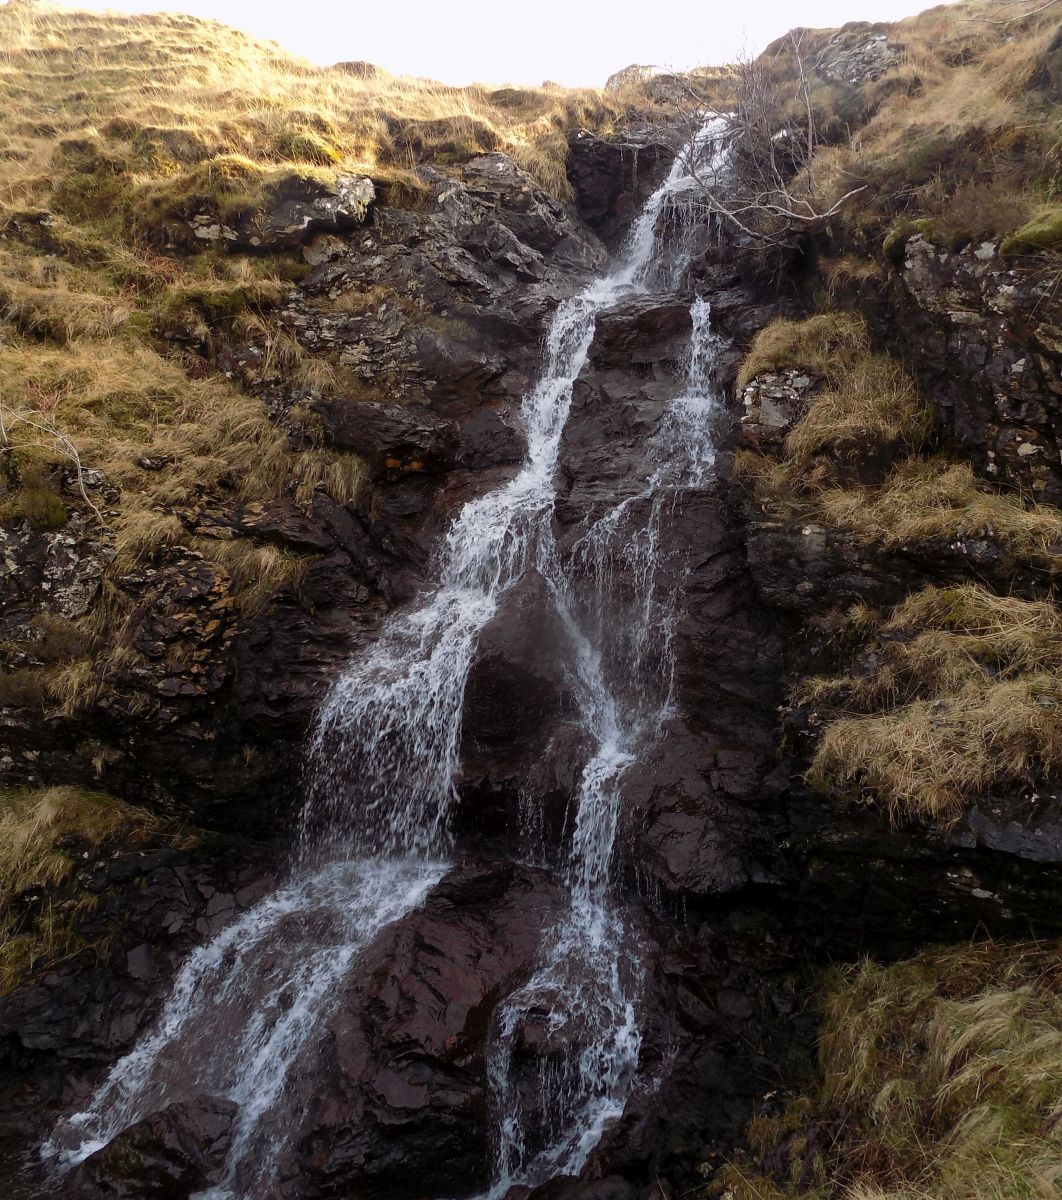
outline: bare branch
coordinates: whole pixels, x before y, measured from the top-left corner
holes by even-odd
[[[725,171],[703,171],[695,153],[685,153],[685,165],[708,213],[734,225],[743,235],[762,243],[780,243],[792,238],[798,230],[821,224],[837,214],[852,198],[865,190],[865,185],[852,188],[839,198],[825,203],[819,198],[814,163],[818,142],[811,78],[804,59],[803,32],[792,31],[773,57],[741,61],[734,68],[733,110],[723,113],[699,101],[692,86],[685,89],[688,104],[678,104],[669,119],[672,133],[682,130],[682,140],[689,145],[692,135],[712,116],[720,121],[719,139],[729,147]],[[797,103],[802,115],[790,123],[783,115]]]
[[[992,17],[970,18],[979,22],[1006,26],[1043,12],[1055,6],[1061,0],[1047,0],[1043,4],[1028,11],[1020,13],[1008,18],[1001,20]],[[1009,0],[1001,4],[997,12],[1020,6],[1028,2],[1028,0]]]
[[[10,431],[13,427],[21,425],[33,430],[50,440],[53,449],[57,451],[71,463],[79,493],[86,506],[90,509],[101,526],[106,524],[101,512],[89,495],[85,484],[84,469],[78,449],[71,439],[59,429],[53,418],[33,408],[12,409],[6,406],[2,394],[0,396],[0,449],[10,452],[14,447],[10,439]],[[3,351],[3,340],[0,336],[0,351]]]

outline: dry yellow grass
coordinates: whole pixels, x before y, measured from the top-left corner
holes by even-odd
[[[162,356],[151,344],[134,338],[80,339],[55,348],[28,341],[11,342],[0,359],[0,390],[6,410],[39,409],[45,396],[49,415],[76,444],[84,463],[102,469],[111,481],[125,489],[115,525],[121,566],[127,568],[156,546],[182,541],[184,528],[172,509],[191,506],[205,493],[226,494],[243,501],[263,501],[283,495],[289,486],[304,500],[319,486],[344,502],[354,499],[365,475],[360,459],[321,448],[292,452],[287,432],[270,421],[262,403],[217,377],[191,378],[178,361]],[[9,433],[12,444],[42,453],[36,430],[15,428]],[[158,470],[144,470],[144,459],[164,464]]]
[[[77,864],[74,849],[95,848],[120,834],[125,845],[156,838],[171,844],[183,837],[171,823],[108,795],[70,787],[53,787],[39,791],[11,792],[0,795],[0,904],[30,889],[58,885],[71,874]],[[65,839],[71,839],[71,846],[63,849]]]
[[[875,443],[909,451],[920,449],[932,428],[932,418],[911,377],[898,362],[882,354],[868,354],[857,359],[847,369],[831,372],[831,383],[815,396],[805,417],[786,437],[785,448],[788,456],[795,464],[806,464],[818,453],[850,446],[857,457]]]
[[[823,730],[808,777],[815,788],[835,794],[868,797],[885,807],[893,819],[911,818],[949,822],[958,818],[967,804],[993,787],[1034,782],[1037,771],[1052,772],[1062,766],[1062,678],[1057,673],[1028,675],[1010,682],[990,683],[972,681],[935,700],[917,700],[877,716],[850,717],[832,721]]]
[[[824,489],[813,497],[816,512],[829,523],[851,530],[863,540],[894,548],[919,542],[985,537],[992,538],[1019,558],[1034,560],[1053,572],[1059,570],[1062,541],[1062,512],[1051,506],[1028,505],[1018,496],[996,492],[976,479],[969,465],[934,458],[915,458],[898,466],[880,487]]]
[[[95,897],[82,895],[61,900],[49,896],[40,907],[22,907],[16,902],[24,894],[52,889],[68,881],[77,868],[82,853],[119,840],[126,849],[147,844],[187,847],[195,844],[195,836],[174,823],[107,795],[71,787],[53,787],[35,791],[0,793],[0,996],[13,988],[35,967],[87,949],[103,949],[102,943],[89,945],[79,931],[79,920],[95,905]]]
[[[906,599],[885,618],[873,618],[864,611],[855,614],[858,627],[879,634],[873,670],[868,676],[809,679],[797,693],[797,703],[824,707],[827,715],[808,776],[814,787],[832,794],[868,799],[882,805],[893,819],[955,820],[969,802],[994,787],[1034,782],[1038,771],[1050,772],[1062,765],[1062,613],[1049,602],[998,596],[975,584],[943,589],[928,587]]]
[[[869,340],[865,323],[858,314],[834,312],[813,316],[800,322],[778,317],[758,332],[752,342],[739,370],[736,386],[743,388],[755,377],[766,372],[784,368],[802,368],[819,377],[830,378],[843,372],[851,363],[869,352]]]
[[[875,259],[863,259],[847,253],[839,258],[823,261],[822,272],[831,299],[845,289],[859,289],[868,284],[881,285],[885,276],[884,267]]]
[[[790,482],[819,453],[860,456],[874,443],[913,452],[923,444],[931,428],[931,416],[912,379],[900,364],[886,355],[871,352],[867,328],[862,318],[855,313],[829,312],[798,321],[778,318],[757,333],[739,370],[738,387],[744,387],[758,375],[783,368],[801,368],[820,381],[804,418],[787,435],[785,445],[787,464],[799,470],[790,473]]]
[[[78,12],[16,2],[0,8],[0,104],[7,117],[0,154],[0,203],[43,203],[64,180],[63,164],[91,154],[100,171],[119,177],[128,171],[133,191],[187,186],[180,176],[232,155],[243,161],[251,173],[290,163],[320,170],[357,171],[416,187],[408,167],[423,158],[453,159],[484,150],[503,149],[555,194],[566,195],[565,134],[571,126],[607,123],[616,111],[597,89],[450,87],[428,80],[318,67],[218,23],[180,15],[129,16]]]
[[[1049,59],[1062,16],[1054,6],[1015,5],[969,0],[933,9],[887,27],[890,42],[903,48],[902,61],[865,89],[864,104],[869,117],[850,141],[821,148],[815,161],[816,180],[825,203],[864,183],[868,187],[841,216],[861,226],[883,230],[898,216],[930,219],[922,232],[953,246],[977,237],[999,237],[1021,226],[1048,196],[1058,172],[1062,125],[1052,88]]]
[[[720,1182],[740,1200],[1053,1200],[1062,1179],[1062,944],[1056,942],[1010,945],[990,943],[923,952],[913,959],[885,967],[867,962],[838,970],[829,977],[821,1000],[824,1016],[819,1053],[822,1080],[817,1087],[791,1101],[781,1116],[754,1118],[747,1136],[757,1156],[770,1156],[775,1170],[769,1175],[747,1163],[728,1166]]]
[[[484,150],[503,149],[557,196],[566,197],[566,133],[574,125],[607,125],[620,109],[593,89],[452,87],[347,65],[323,69],[217,23],[173,15],[92,14],[13,0],[0,10],[0,302],[0,434],[10,451],[0,465],[10,490],[2,511],[42,529],[58,528],[74,513],[111,527],[118,546],[113,572],[120,573],[165,546],[191,541],[189,514],[204,501],[235,504],[285,498],[306,503],[318,489],[345,503],[358,498],[367,476],[359,458],[322,447],[309,406],[299,404],[277,425],[260,401],[209,367],[189,346],[207,353],[219,338],[249,341],[260,355],[244,382],[282,383],[294,396],[344,392],[351,382],[340,363],[306,353],[271,312],[308,268],[291,253],[255,257],[215,250],[181,256],[158,254],[158,224],[202,201],[223,213],[255,209],[276,183],[295,174],[328,180],[340,173],[369,173],[392,203],[420,203],[427,189],[414,170],[420,161],[454,162]],[[260,610],[272,588],[295,584],[306,562],[268,546],[204,542],[199,548],[232,571],[234,590],[245,614]],[[0,685],[0,693],[68,701],[77,691],[77,671],[69,665],[42,680],[29,671]],[[119,499],[70,495],[61,488],[62,474],[79,465],[103,470]],[[97,612],[85,624],[98,640],[111,632]],[[107,618],[120,626],[124,615],[117,604]]]

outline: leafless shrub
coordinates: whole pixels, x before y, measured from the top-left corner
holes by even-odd
[[[683,150],[687,167],[707,213],[731,225],[760,244],[789,241],[798,231],[822,225],[865,187],[855,187],[825,204],[819,199],[815,173],[815,152],[820,140],[811,83],[801,47],[803,32],[794,30],[784,42],[784,53],[739,61],[733,68],[732,105],[725,109],[703,101],[693,76],[688,79],[685,96],[675,104],[670,120],[673,138],[695,148]],[[709,120],[714,120],[713,135],[718,146],[726,147],[727,155],[709,157],[696,153],[696,136]]]

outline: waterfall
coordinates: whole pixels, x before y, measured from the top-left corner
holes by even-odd
[[[709,121],[647,202],[613,271],[559,306],[548,335],[546,370],[521,404],[528,450],[513,480],[462,507],[436,555],[433,587],[389,622],[373,650],[351,664],[330,690],[310,741],[307,795],[288,881],[187,958],[152,1030],[116,1064],[84,1110],[62,1121],[44,1148],[60,1170],[79,1163],[133,1123],[168,1104],[206,1093],[235,1100],[238,1112],[221,1183],[208,1194],[213,1200],[250,1200],[265,1192],[312,1096],[312,1054],[360,953],[385,927],[418,907],[446,870],[464,691],[480,634],[508,588],[533,566],[542,571],[576,648],[573,669],[581,717],[594,749],[582,775],[567,879],[572,895],[568,915],[547,937],[542,967],[500,1010],[488,1067],[499,1114],[499,1184],[581,1167],[608,1119],[622,1110],[641,1042],[635,1012],[640,968],[629,948],[622,915],[606,894],[619,809],[618,780],[670,700],[670,646],[674,601],[653,593],[660,507],[678,486],[697,486],[712,457],[702,417],[710,402],[707,306],[695,305],[688,395],[673,402],[654,449],[659,463],[642,496],[651,513],[640,538],[621,546],[628,501],[589,530],[572,565],[564,567],[553,540],[554,473],[575,383],[586,362],[598,314],[629,295],[670,288],[689,263],[689,237],[663,238],[691,185],[688,162],[716,163],[718,125]],[[516,1031],[531,1009],[545,1014],[552,1040],[578,1046],[574,1062],[544,1059],[543,1104],[533,1113],[518,1094],[509,1068]],[[639,594],[630,631],[604,638],[605,586],[583,597],[573,565],[601,584],[611,555],[634,555]],[[618,670],[647,680],[640,704],[624,701],[614,682]]]
[[[567,872],[571,898],[567,912],[549,936],[542,966],[500,1006],[488,1069],[498,1121],[497,1176],[486,1200],[502,1196],[513,1184],[537,1184],[557,1174],[578,1174],[609,1121],[621,1115],[635,1078],[641,1041],[635,1010],[641,981],[640,964],[622,913],[609,897],[609,877],[620,810],[620,782],[624,772],[670,712],[674,670],[673,639],[681,571],[670,588],[660,589],[661,519],[682,490],[702,488],[710,479],[714,460],[712,429],[717,402],[710,377],[719,343],[710,330],[710,304],[698,298],[691,309],[692,333],[685,391],[671,402],[649,452],[656,466],[642,490],[598,519],[578,542],[567,572],[550,542],[540,562],[576,650],[575,674],[581,718],[595,748],[583,772],[575,805],[575,825]],[[531,1077],[520,1070],[521,1037],[530,1023],[541,1030]],[[633,595],[622,604],[611,586],[619,567],[633,586]]]

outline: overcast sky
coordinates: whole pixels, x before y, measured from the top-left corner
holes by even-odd
[[[547,79],[566,84],[603,84],[609,74],[633,62],[678,68],[729,61],[742,52],[757,52],[792,26],[836,26],[851,20],[893,20],[931,6],[932,0],[703,0],[527,0],[344,0],[180,0],[172,4],[134,0],[80,1],[72,7],[140,12],[179,11],[217,19],[259,37],[276,40],[289,50],[323,65],[342,60],[367,59],[395,73],[428,76],[456,85],[472,82],[537,84]]]

